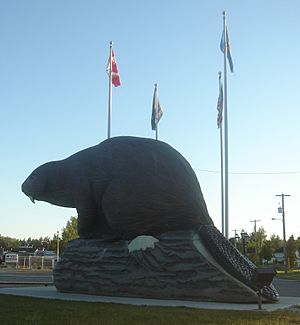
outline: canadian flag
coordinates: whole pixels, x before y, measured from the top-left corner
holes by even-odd
[[[106,68],[106,70],[109,76],[111,75],[111,80],[113,85],[116,87],[120,86],[120,77],[119,75],[117,66],[113,49],[111,51],[111,57],[109,57],[108,62]],[[113,71],[110,71],[110,67],[111,69]]]

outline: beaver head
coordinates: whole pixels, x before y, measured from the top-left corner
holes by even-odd
[[[35,200],[41,201],[45,201],[55,205],[66,207],[74,207],[73,199],[70,194],[70,190],[68,187],[68,182],[65,177],[63,169],[62,162],[58,161],[53,161],[42,165],[35,169],[28,177],[24,182],[21,187],[24,194],[28,196],[33,203],[35,203]]]

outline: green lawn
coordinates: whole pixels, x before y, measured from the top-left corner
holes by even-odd
[[[248,312],[195,309],[180,307],[173,308],[157,307],[141,307],[125,305],[97,303],[75,302],[42,299],[5,295],[0,295],[0,324],[11,325],[23,325],[34,324],[38,325],[59,324],[66,325],[70,324],[75,325],[87,325],[91,324],[108,325],[121,325],[126,324],[130,325],[151,324],[156,325],[163,324],[168,325],[229,324],[236,325],[234,324],[248,325],[252,324],[271,325],[300,324],[300,313],[294,313],[285,311],[277,312],[254,311]]]
[[[283,279],[294,280],[300,280],[300,270],[292,270],[294,271],[290,271],[286,274],[285,275],[284,271],[277,271],[277,273],[276,277]]]

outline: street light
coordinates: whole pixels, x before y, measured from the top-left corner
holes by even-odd
[[[235,244],[235,249],[237,247],[237,243],[240,238],[238,235],[239,234],[235,234],[234,240]]]
[[[240,238],[237,233],[239,230],[235,229],[233,230],[231,230],[235,232],[234,239],[234,243],[235,249],[237,247],[237,243]]]
[[[241,235],[243,246],[243,252],[245,256],[247,256],[246,251],[246,245],[248,244],[250,237],[244,230],[241,231]]]

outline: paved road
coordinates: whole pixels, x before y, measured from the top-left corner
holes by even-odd
[[[275,287],[278,291],[280,296],[293,297],[299,297],[299,302],[300,300],[300,281],[292,280],[279,279],[275,278],[273,281],[273,283]]]
[[[0,273],[0,287],[7,286],[11,286],[15,283],[23,283],[21,282],[28,284],[32,283],[33,284],[39,284],[49,283],[53,282],[52,271],[47,271],[17,270],[1,270]]]

